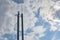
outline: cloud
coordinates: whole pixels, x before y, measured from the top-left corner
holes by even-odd
[[[7,0],[0,0],[0,26],[2,26],[2,24],[4,21],[5,15],[9,8],[9,2],[8,4]]]
[[[13,33],[14,32],[14,25],[16,23],[16,17],[15,17],[15,14],[17,14],[17,6],[15,4],[12,3],[12,4],[10,0],[5,0],[4,1],[2,0],[0,2],[2,7],[3,6],[3,9],[4,11],[3,11],[4,13],[1,13],[2,16],[3,18],[2,20],[5,20],[1,22],[3,22],[0,30],[0,34],[5,34],[5,33]],[[4,10],[4,7],[9,10],[6,10],[6,12],[4,12],[5,10]],[[2,3],[1,2],[2,1]],[[10,3],[9,2],[10,2]],[[1,8],[1,7],[0,7]],[[13,10],[13,11],[12,11]],[[3,15],[2,14],[3,14]],[[4,16],[4,17],[3,16]],[[1,21],[1,20],[0,21]]]
[[[42,37],[46,35],[44,33],[46,30],[46,28],[44,28],[41,26],[36,26],[38,27],[33,27],[32,30],[34,32],[29,33],[29,35],[25,35],[24,38],[26,40],[40,40],[38,39]],[[39,36],[36,35],[37,33],[38,35]]]
[[[4,38],[4,40],[9,40],[6,38]]]
[[[49,0],[45,0],[44,2],[43,0],[41,7],[43,8],[39,11],[41,11],[40,14],[43,18],[44,19],[49,22],[49,20],[53,21],[51,23],[52,26],[54,24],[52,23],[59,22],[60,22],[58,19],[54,19],[54,16],[53,15],[55,11],[60,9],[59,6],[59,2],[54,3],[53,1]],[[52,5],[52,9],[51,7]],[[46,11],[46,9],[47,9],[47,10]]]
[[[46,30],[47,29],[42,27],[44,26],[36,26],[38,27],[34,27],[33,30],[34,33],[37,33],[42,36]]]
[[[53,26],[51,26],[50,28],[50,32],[51,31],[53,32],[57,30],[57,27]]]
[[[30,36],[24,36],[24,40],[34,40],[33,37],[35,36],[32,35]]]
[[[28,28],[30,28],[34,27],[35,23],[37,20],[37,18],[36,18],[34,13],[29,11],[32,11],[27,9],[27,8],[24,8],[23,16],[24,14],[23,19],[24,17],[24,28],[25,32]],[[25,5],[25,7],[26,7],[26,6]]]

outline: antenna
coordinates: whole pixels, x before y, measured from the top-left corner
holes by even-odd
[[[18,10],[17,21],[17,40],[19,40],[19,12]],[[22,35],[22,40],[24,40],[24,34],[23,31],[24,33],[23,26],[23,13],[21,13],[21,23]]]
[[[21,22],[22,34],[22,40],[24,40],[24,34],[23,31],[24,33],[23,26],[23,13],[21,13]]]
[[[23,13],[21,13],[21,15],[20,14],[21,18],[21,24],[22,34],[21,38],[22,36],[22,40],[24,40],[24,35],[23,24]],[[18,10],[17,21],[17,40],[19,40],[19,12]],[[17,3],[18,1],[18,4],[22,4],[18,7],[21,7],[21,12],[23,11],[22,8],[23,10],[23,6],[24,0],[17,0],[19,1],[16,0]]]
[[[17,21],[17,40],[19,40],[19,12],[18,10]]]

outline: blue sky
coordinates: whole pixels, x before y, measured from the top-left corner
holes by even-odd
[[[19,4],[24,3],[24,0],[11,0]]]

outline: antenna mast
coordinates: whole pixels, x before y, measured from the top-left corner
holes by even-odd
[[[18,10],[17,21],[17,40],[19,40],[19,12]]]

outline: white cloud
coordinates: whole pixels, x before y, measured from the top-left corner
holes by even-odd
[[[50,32],[51,31],[53,32],[57,30],[57,27],[53,26],[51,26],[50,28]]]
[[[31,36],[24,36],[24,40],[34,40],[34,35],[29,35]]]
[[[46,28],[41,27],[43,26],[40,26],[32,28],[33,32],[29,33],[29,35],[25,35],[24,38],[26,40],[34,40],[34,39],[38,40],[40,40],[38,39],[46,35],[44,33],[46,30]],[[40,34],[39,35],[37,38],[36,34]]]
[[[24,8],[24,15],[23,13],[24,17],[24,28],[25,32],[28,28],[32,28],[35,24],[35,23],[37,20],[37,18],[36,18],[34,13],[30,12],[31,10],[30,11],[26,8],[25,10]],[[27,11],[27,12],[26,13],[26,11]]]
[[[58,31],[60,31],[60,27],[58,27]]]
[[[9,6],[9,10],[6,11],[8,12],[6,12],[3,24],[1,27],[0,33],[2,34],[7,33],[14,33],[14,24],[16,23],[16,19],[15,14],[17,14],[17,5],[16,5],[10,2],[12,1],[8,0],[6,0],[10,3]]]
[[[6,38],[4,38],[4,40],[9,40]]]
[[[38,27],[34,27],[33,30],[34,32],[40,34],[40,35],[43,34],[44,34],[44,33],[46,30],[47,29],[42,27],[44,26],[36,26]]]
[[[47,21],[49,20],[53,21],[49,23],[52,25],[56,22],[59,22],[60,20],[54,19],[53,20],[53,15],[52,15],[56,10],[60,8],[58,5],[59,5],[57,1],[57,3],[55,3],[50,0],[45,0],[44,2],[43,0],[41,7],[42,5],[42,9],[40,11],[40,15],[43,16],[41,17]],[[49,7],[53,6],[52,7],[52,8]],[[53,9],[54,7],[54,11]]]

